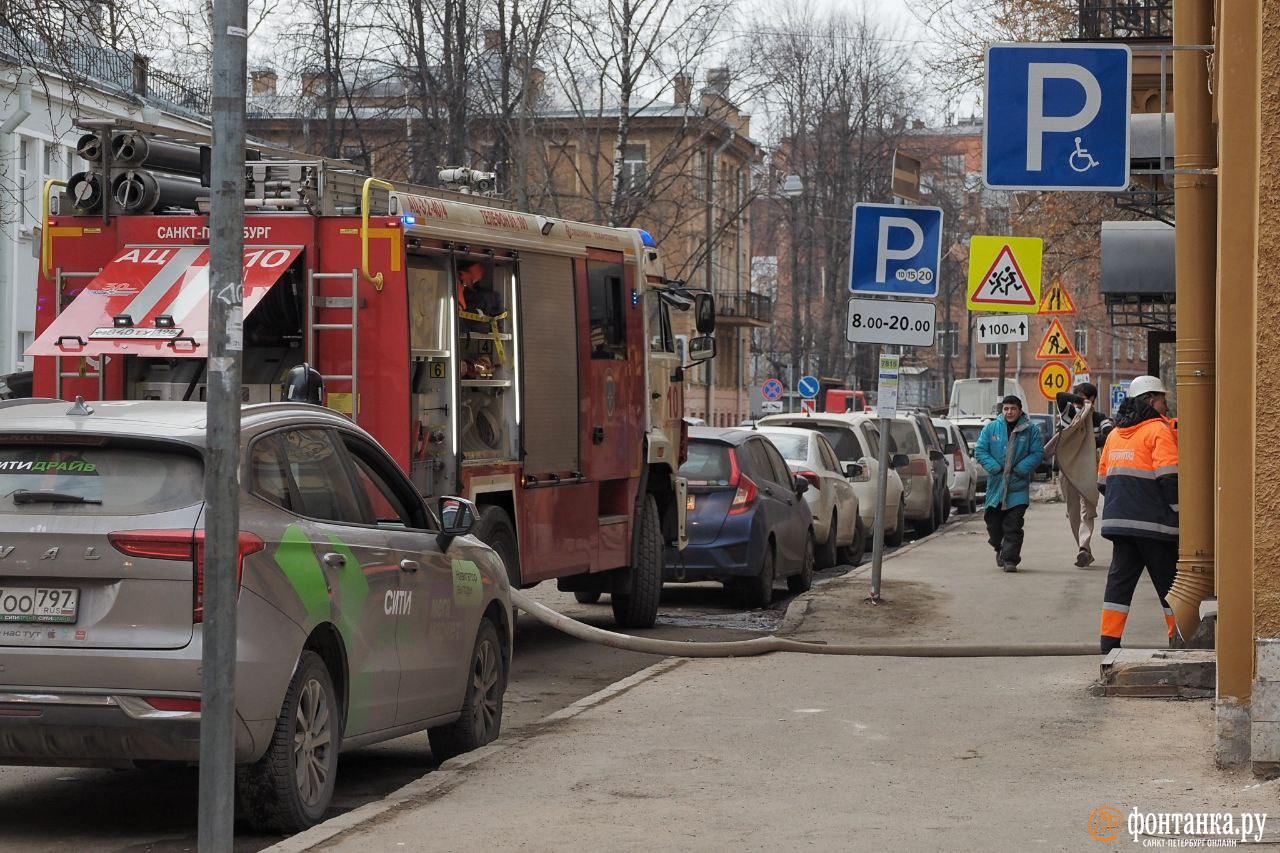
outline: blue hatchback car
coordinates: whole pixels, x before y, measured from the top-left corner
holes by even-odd
[[[695,428],[689,429],[688,459],[679,471],[688,481],[688,545],[684,551],[668,550],[663,580],[677,582],[713,580],[738,589],[748,607],[761,607],[770,604],[775,578],[785,577],[791,592],[804,592],[812,585],[814,561],[813,517],[802,494],[810,487],[808,481],[793,474],[778,451],[762,433],[747,429]]]

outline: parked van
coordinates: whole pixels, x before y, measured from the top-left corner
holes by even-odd
[[[988,418],[994,415],[1001,396],[998,392],[998,379],[989,377],[958,379],[953,382],[947,418],[952,419],[966,417],[979,417]],[[1006,378],[1004,385],[1004,395],[1016,395],[1022,400],[1024,411],[1028,405],[1028,396],[1016,380]]]

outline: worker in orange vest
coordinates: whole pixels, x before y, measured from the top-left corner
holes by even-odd
[[[1101,629],[1101,650],[1104,654],[1120,646],[1133,594],[1144,568],[1148,571],[1162,605],[1171,641],[1176,633],[1176,620],[1166,598],[1176,575],[1179,529],[1177,436],[1167,416],[1168,407],[1165,385],[1155,376],[1139,376],[1132,381],[1128,395],[1115,416],[1116,428],[1108,434],[1099,462],[1098,487],[1105,497],[1101,534],[1113,543],[1113,555],[1105,590]]]

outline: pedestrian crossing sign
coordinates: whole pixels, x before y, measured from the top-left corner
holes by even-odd
[[[1040,303],[1038,313],[1043,315],[1066,314],[1072,314],[1076,313],[1077,308],[1069,293],[1060,280],[1055,280],[1045,293]]]
[[[997,311],[1005,313],[1037,313],[1040,303],[1043,240],[1036,238],[988,236],[973,236],[970,241],[970,259],[967,307],[972,311]]]
[[[1035,355],[1036,360],[1056,360],[1061,359],[1074,360],[1079,357],[1059,319],[1054,318],[1045,333],[1041,343]]]

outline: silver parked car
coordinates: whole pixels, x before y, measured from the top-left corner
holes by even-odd
[[[322,819],[333,791],[339,751],[426,729],[438,760],[483,745],[498,736],[512,649],[510,589],[500,558],[468,534],[476,508],[459,498],[441,500],[442,526],[395,463],[364,431],[337,414],[315,406],[279,403],[243,408],[240,503],[236,758],[242,805],[255,826],[276,831],[297,831]],[[57,401],[6,401],[0,409],[0,764],[130,766],[137,762],[198,760],[200,717],[206,411],[203,403],[106,402],[80,407]]]
[[[812,487],[803,495],[812,513],[815,544],[815,563],[818,568],[830,568],[840,563],[858,566],[866,547],[867,531],[861,520],[858,496],[848,476],[862,474],[861,466],[856,463],[841,464],[826,438],[818,431],[791,427],[766,426],[758,430],[774,444],[793,473],[806,478]]]

